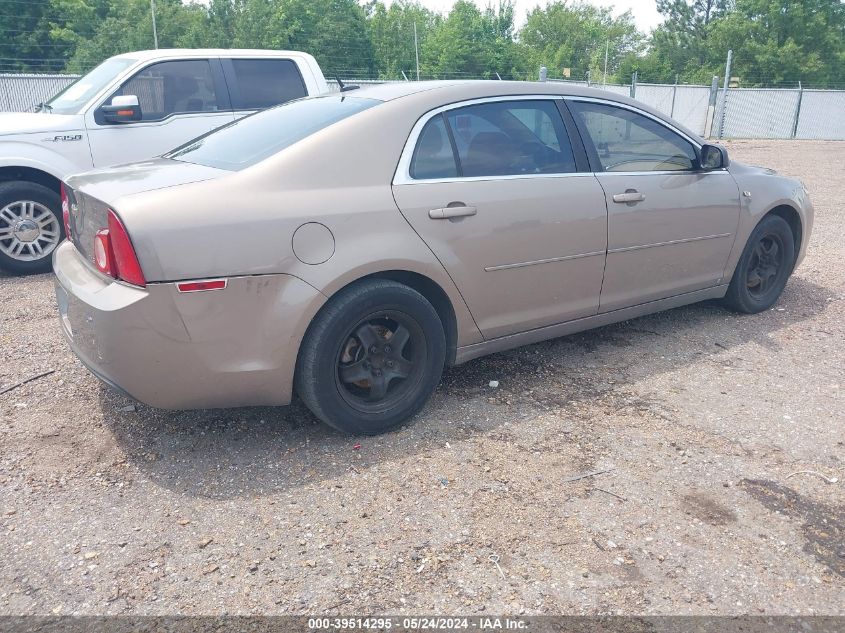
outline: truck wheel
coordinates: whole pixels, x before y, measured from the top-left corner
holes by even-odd
[[[353,284],[333,297],[313,321],[301,345],[296,374],[297,391],[304,402],[318,418],[337,429],[352,434],[375,435],[405,422],[422,408],[438,384],[445,363],[446,345],[443,327],[436,310],[420,293],[402,284],[390,280],[374,279]]]
[[[22,181],[0,183],[0,269],[16,274],[25,274],[46,272],[51,270],[51,255],[64,236],[60,197],[56,192],[44,186],[34,183]]]

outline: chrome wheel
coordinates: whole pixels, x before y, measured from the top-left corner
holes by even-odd
[[[61,228],[58,219],[48,207],[41,203],[29,200],[20,200],[8,204],[0,210],[0,252],[15,260],[26,262],[40,260],[48,256],[57,246],[61,238]]]

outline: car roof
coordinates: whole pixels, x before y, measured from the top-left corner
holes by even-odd
[[[114,56],[118,58],[128,58],[140,61],[162,58],[185,57],[189,58],[206,57],[283,57],[295,55],[308,57],[312,56],[301,51],[285,50],[257,49],[189,49],[171,48],[128,52]]]
[[[372,85],[342,94],[356,98],[367,98],[396,104],[407,104],[410,108],[422,103],[430,110],[435,102],[441,106],[475,99],[520,96],[569,96],[596,99],[627,105],[648,113],[666,122],[700,144],[704,142],[699,135],[656,109],[625,95],[607,90],[576,85],[565,82],[540,82],[518,81],[475,80],[471,81],[442,81],[398,82]]]
[[[388,101],[424,92],[438,91],[438,96],[444,98],[444,103],[448,103],[451,94],[459,94],[465,99],[467,92],[476,92],[479,98],[489,96],[518,94],[533,95],[543,95],[580,96],[623,101],[627,99],[615,99],[620,95],[604,90],[580,86],[562,82],[499,81],[495,80],[467,80],[462,81],[445,81],[395,82],[363,86],[348,95],[353,96]],[[349,81],[350,84],[354,85],[354,81]]]

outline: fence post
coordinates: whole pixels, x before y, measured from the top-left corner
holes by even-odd
[[[798,98],[795,111],[791,138],[796,138],[799,121],[802,102],[803,96],[803,88],[801,83],[799,80],[798,93]]]
[[[672,98],[670,112],[670,117],[674,117],[674,112],[677,92],[679,75],[676,73],[675,82],[673,88]]]
[[[717,102],[719,76],[713,76],[711,83],[707,109],[705,117],[704,138],[711,138]]]
[[[726,114],[727,96],[730,81],[732,58],[732,49],[729,49],[727,54],[726,67],[726,74],[724,79],[724,83],[720,116],[720,119],[717,138],[721,139],[723,135]]]
[[[539,81],[542,82],[546,82],[547,80],[548,69],[544,66],[541,66],[539,72]]]
[[[638,74],[636,70],[632,74],[631,84],[630,91],[630,97],[635,99],[636,95],[637,79]]]
[[[591,83],[591,75],[590,70],[587,70],[586,73],[586,81],[587,87],[590,87]]]

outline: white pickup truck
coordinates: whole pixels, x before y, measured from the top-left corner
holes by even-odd
[[[15,274],[50,270],[50,255],[64,236],[60,196],[61,180],[72,173],[155,157],[211,130],[257,110],[308,95],[322,94],[329,91],[322,72],[313,56],[297,51],[176,49],[135,52],[111,57],[47,102],[36,106],[33,113],[0,113],[0,268]]]

